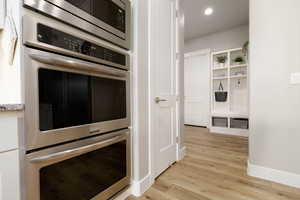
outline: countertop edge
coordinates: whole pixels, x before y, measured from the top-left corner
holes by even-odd
[[[23,111],[25,107],[24,104],[0,104],[0,113],[3,112],[8,112],[19,111]]]

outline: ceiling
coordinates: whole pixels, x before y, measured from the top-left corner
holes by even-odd
[[[189,40],[207,35],[213,33],[226,30],[232,28],[236,27],[240,25],[248,24],[249,20],[249,0],[183,0],[183,7],[185,14],[185,40]],[[214,9],[214,13],[209,16],[204,15],[204,11],[207,7],[211,7]]]

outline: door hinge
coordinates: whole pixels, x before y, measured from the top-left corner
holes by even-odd
[[[180,53],[176,53],[176,60],[179,60],[180,58],[181,53],[180,55]]]
[[[180,140],[178,136],[176,138],[176,143],[179,144],[180,142]]]

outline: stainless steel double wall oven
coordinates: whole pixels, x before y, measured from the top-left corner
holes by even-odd
[[[130,120],[130,58],[126,51],[113,46],[99,38],[105,39],[125,48],[129,48],[129,35],[130,5],[128,1],[114,0],[75,1],[69,0],[24,0],[23,33],[24,88],[25,106],[25,160],[24,179],[26,187],[24,194],[25,200],[100,200],[108,199],[130,184],[131,169]],[[57,16],[50,12],[43,16],[50,8]],[[73,18],[69,18],[71,14]]]

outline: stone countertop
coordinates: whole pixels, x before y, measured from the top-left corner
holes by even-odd
[[[23,111],[25,106],[23,105],[25,104],[0,104],[0,113],[2,112],[6,112],[19,111]]]

